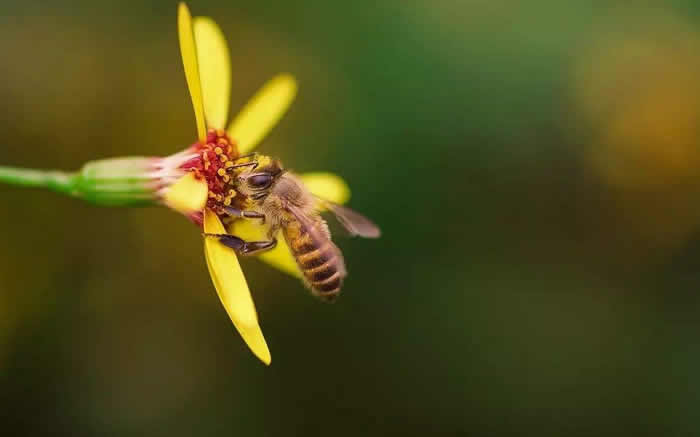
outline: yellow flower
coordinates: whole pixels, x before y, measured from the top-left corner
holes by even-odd
[[[162,188],[162,200],[166,205],[185,214],[197,222],[201,222],[205,233],[218,234],[235,231],[236,235],[247,240],[255,240],[256,235],[262,235],[264,228],[258,224],[241,220],[234,222],[226,229],[217,213],[217,205],[230,203],[237,193],[225,190],[227,177],[225,170],[240,156],[254,149],[283,115],[296,95],[297,87],[295,79],[287,74],[279,74],[262,87],[225,129],[228,116],[231,81],[229,52],[224,36],[214,21],[205,17],[192,18],[186,5],[180,2],[178,12],[178,25],[180,48],[187,82],[195,113],[198,141],[186,151],[174,156],[162,167],[177,178]],[[239,333],[255,355],[266,364],[270,364],[271,356],[259,325],[256,310],[246,281],[234,251],[226,247],[214,238],[204,238],[205,257],[213,283],[224,307]],[[340,177],[327,173],[302,174],[303,180],[314,194],[337,203],[345,203],[349,197],[348,187]],[[298,276],[297,266],[284,242],[280,241],[276,248],[261,255],[260,259],[285,272]]]

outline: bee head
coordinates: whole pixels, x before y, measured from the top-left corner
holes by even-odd
[[[233,177],[235,191],[253,199],[259,199],[267,195],[277,179],[284,171],[280,161],[264,156],[257,156],[249,162],[245,169]]]

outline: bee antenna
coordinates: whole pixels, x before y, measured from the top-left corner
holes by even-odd
[[[257,161],[254,161],[250,162],[241,164],[237,164],[227,168],[228,173],[229,172],[233,170],[244,167],[252,167],[253,170],[257,168],[258,164],[258,162]]]

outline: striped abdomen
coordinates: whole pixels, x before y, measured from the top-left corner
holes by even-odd
[[[331,301],[335,299],[340,292],[346,272],[343,258],[339,250],[332,242],[325,223],[319,216],[318,218],[305,227],[297,220],[284,227],[283,232],[286,241],[304,277],[305,282],[310,288],[313,294],[324,300]]]

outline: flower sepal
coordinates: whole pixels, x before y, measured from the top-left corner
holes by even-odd
[[[93,204],[107,206],[142,206],[155,205],[159,203],[158,191],[160,183],[157,177],[154,177],[154,166],[158,162],[158,158],[136,157],[126,157],[93,161],[86,163],[81,170],[71,176],[73,190],[71,194]]]

